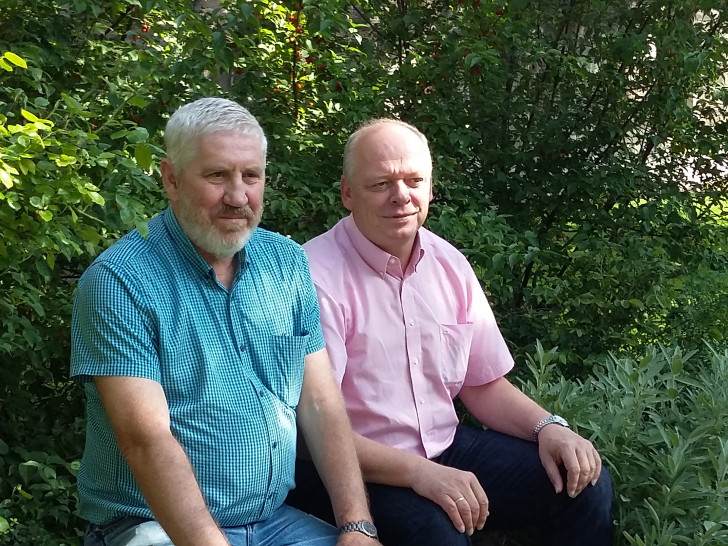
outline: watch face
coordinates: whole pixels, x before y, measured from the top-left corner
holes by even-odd
[[[376,539],[378,536],[376,528],[372,522],[366,521],[359,521],[357,522],[352,522],[345,524],[340,527],[341,533],[355,532],[359,532],[369,537]]]
[[[563,418],[556,415],[552,417],[554,423],[558,424],[565,427],[569,427],[569,425],[567,421]]]
[[[376,528],[373,523],[367,521],[363,521],[362,523],[361,521],[361,527],[365,534],[369,535],[371,537],[375,537],[377,536],[377,532]]]

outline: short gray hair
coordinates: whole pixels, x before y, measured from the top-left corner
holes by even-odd
[[[391,118],[378,118],[367,121],[360,125],[356,131],[349,136],[344,150],[343,163],[343,173],[346,178],[350,180],[355,149],[362,134],[374,126],[387,125],[392,125],[402,127],[407,129],[414,133],[422,142],[429,153],[429,144],[425,135],[412,125],[403,121]]]
[[[190,160],[194,158],[197,152],[197,145],[200,135],[221,131],[230,131],[252,136],[260,140],[264,166],[267,152],[267,140],[263,131],[257,120],[248,110],[232,100],[216,97],[209,97],[196,100],[181,107],[171,116],[166,126],[164,137],[167,157],[175,169],[180,172],[184,170]]]

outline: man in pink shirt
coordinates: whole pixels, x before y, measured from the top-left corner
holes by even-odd
[[[591,443],[570,430],[565,420],[546,411],[512,385],[505,376],[514,365],[479,282],[464,256],[447,242],[423,228],[432,194],[432,164],[426,138],[414,127],[395,120],[377,120],[363,126],[350,137],[345,150],[341,192],[343,204],[352,213],[329,231],[305,244],[320,303],[322,327],[334,373],[341,386],[356,437],[357,452],[367,484],[375,523],[384,546],[468,545],[474,530],[539,527],[544,545],[612,545],[612,493],[610,477]],[[312,463],[299,458],[296,489],[287,502],[330,521],[333,517],[324,489]],[[487,430],[460,425],[453,401],[457,396]]]

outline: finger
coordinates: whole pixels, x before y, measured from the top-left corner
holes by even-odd
[[[440,505],[450,518],[454,526],[460,533],[464,533],[466,528],[459,509],[455,500],[448,496],[444,500],[439,503]]]
[[[475,521],[478,516],[474,513],[474,509],[479,511],[479,504],[474,500],[474,496],[471,491],[467,491],[464,495],[456,499],[456,505],[465,526],[465,531],[469,536],[473,534]]]
[[[486,519],[488,515],[488,511],[489,503],[488,498],[480,483],[476,478],[470,483],[472,498],[470,505],[471,505],[473,524],[475,528],[479,530],[483,528]]]
[[[556,494],[560,493],[563,489],[563,479],[558,465],[549,454],[542,458],[542,464],[550,481],[554,487]]]
[[[479,506],[479,511],[478,516],[475,523],[476,529],[481,530],[484,526],[485,522],[489,514],[489,501],[484,491],[483,491],[481,496],[477,491],[475,496]]]
[[[577,450],[576,455],[578,463],[578,469],[576,472],[576,476],[577,480],[576,485],[573,491],[571,491],[571,496],[574,497],[581,493],[581,492],[588,484],[592,477],[594,466],[593,456],[592,456],[591,449],[587,451]]]
[[[598,452],[594,449],[596,466],[594,475],[591,482],[592,485],[596,485],[597,482],[601,474],[602,468],[602,461],[600,456]]]
[[[580,466],[577,455],[572,451],[568,451],[566,454],[562,455],[563,463],[566,470],[567,476],[566,491],[569,496],[573,498],[575,494],[579,482]]]
[[[587,471],[583,475],[583,484],[577,492],[577,494],[581,493],[587,486],[593,483],[598,476],[601,470],[601,461],[597,452],[588,440],[586,444],[585,454],[588,465]]]

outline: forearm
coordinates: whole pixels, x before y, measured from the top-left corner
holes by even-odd
[[[476,419],[489,428],[513,436],[528,440],[532,440],[533,427],[542,419],[548,416],[549,412],[544,409],[509,382],[507,378],[503,377],[487,384],[474,387],[463,387],[459,395],[461,400]]]
[[[208,511],[191,466],[184,451],[175,438],[170,435],[127,448],[123,453],[154,516],[176,546],[191,546],[203,544],[207,546],[227,546],[228,542]]]
[[[431,462],[421,456],[400,449],[389,447],[355,433],[355,442],[357,454],[363,475],[366,482],[384,484],[399,487],[413,487],[414,477],[421,473],[422,466]]]
[[[299,407],[299,422],[306,438],[309,451],[329,494],[337,523],[340,525],[347,522],[371,519],[367,503],[365,490],[353,440],[353,436],[343,402],[338,396],[323,396],[312,402]]]

